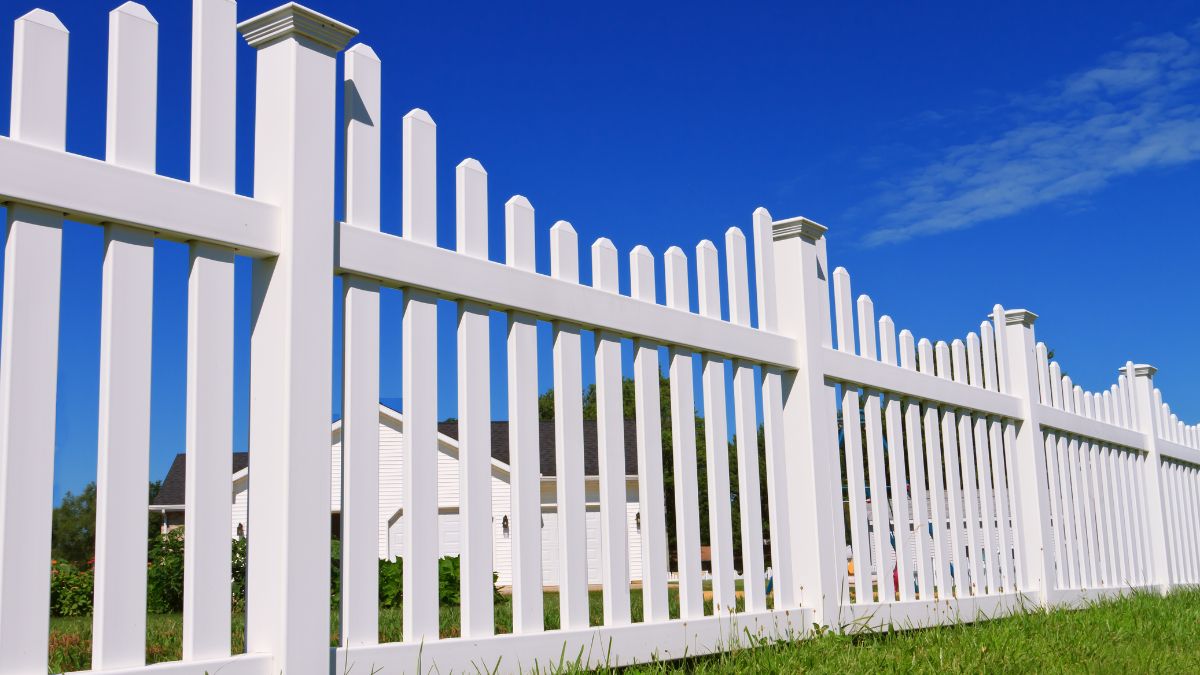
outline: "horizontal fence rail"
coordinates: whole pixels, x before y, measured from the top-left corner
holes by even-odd
[[[52,13],[36,9],[14,22],[11,135],[0,138],[0,198],[8,211],[0,369],[0,675],[47,671],[52,505],[64,219],[103,228],[95,591],[91,667],[95,672],[230,673],[524,670],[621,665],[729,650],[756,640],[803,639],[815,625],[840,630],[887,630],[975,620],[1143,589],[1163,591],[1200,582],[1200,427],[1182,422],[1153,384],[1154,367],[1127,362],[1107,390],[1084,392],[1035,338],[1033,312],[996,307],[974,331],[948,341],[919,338],[852,292],[849,272],[830,268],[825,227],[804,217],[777,220],[759,208],[743,229],[656,256],[642,245],[623,255],[604,237],[583,250],[571,223],[538,224],[532,202],[513,195],[498,226],[488,208],[488,175],[481,162],[466,158],[455,168],[455,249],[438,247],[437,126],[420,108],[401,116],[401,222],[387,223],[380,209],[383,114],[380,55],[362,42],[346,50],[340,84],[336,59],[358,31],[293,3],[238,23],[233,0],[193,0],[191,180],[155,175],[158,25],[147,9],[129,1],[109,14],[108,136],[103,160],[65,152],[68,32]],[[189,250],[182,660],[146,666],[147,540],[154,241],[186,242]],[[232,567],[235,259],[253,258],[250,384],[245,653],[232,653]],[[257,51],[253,197],[234,194],[237,33]],[[453,305],[457,404],[455,439],[438,424],[439,306]],[[380,557],[403,560],[402,631],[381,628]],[[450,608],[440,597],[439,542],[452,512],[460,563],[459,601]],[[403,365],[402,408],[381,428],[380,363],[397,356]],[[540,332],[549,337],[554,420],[542,426],[538,386]],[[493,572],[506,564],[512,633],[499,635]],[[331,433],[333,336],[342,330],[341,420]],[[402,335],[381,337],[381,296],[400,291]],[[507,425],[493,425],[491,376],[507,372]],[[331,515],[338,516],[340,594],[330,616]],[[584,420],[584,371],[595,372],[594,419]],[[503,263],[489,252],[489,227],[505,232]],[[343,174],[334,175],[340,89]],[[458,634],[444,638],[443,609],[457,610]],[[491,349],[492,319],[502,319],[504,351]],[[536,249],[549,245],[550,273],[536,271]],[[343,186],[342,220],[335,223],[334,180]],[[342,316],[334,318],[334,277],[341,279]],[[626,420],[625,380],[629,379],[634,414]],[[590,255],[591,279],[581,278],[580,255]]]

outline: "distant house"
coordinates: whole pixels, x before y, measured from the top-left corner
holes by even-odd
[[[403,414],[383,405],[379,406],[380,470],[379,556],[390,560],[402,554],[402,534],[405,523],[402,510]],[[501,585],[511,584],[511,557],[509,439],[508,422],[492,422],[492,497],[493,563]],[[440,555],[458,555],[460,538],[457,423],[439,423],[438,522]],[[539,447],[541,475],[543,582],[547,585],[557,585],[558,536],[556,500],[554,423],[541,422]],[[589,584],[600,584],[600,542],[597,437],[595,421],[584,421],[584,453],[588,572]],[[635,427],[626,420],[624,439],[626,470],[626,505],[630,579],[641,580],[640,535]],[[163,514],[164,530],[183,525],[186,455],[178,454],[149,509]],[[248,477],[248,453],[234,453],[231,492],[233,507],[230,537],[247,534]],[[331,426],[331,463],[332,475],[331,526],[334,537],[340,532],[341,472],[341,421]]]

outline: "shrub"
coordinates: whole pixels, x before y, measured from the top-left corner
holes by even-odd
[[[157,614],[179,612],[183,609],[184,555],[184,543],[183,528],[176,528],[153,538],[150,546],[147,576],[147,611]]]
[[[90,563],[84,570],[65,562],[53,560],[51,572],[51,614],[58,616],[85,616],[92,614],[93,606],[94,575]]]

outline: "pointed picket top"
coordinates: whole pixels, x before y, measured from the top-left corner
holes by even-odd
[[[1075,405],[1073,392],[1074,388],[1072,379],[1068,376],[1064,375],[1061,380],[1062,400],[1065,411],[1073,413],[1079,413]]]
[[[839,266],[833,272],[836,334],[838,339],[837,350],[848,353],[855,354],[855,342],[853,314],[854,310],[853,306],[850,275],[844,267]]]
[[[10,136],[15,139],[53,149],[61,150],[65,147],[69,32],[55,14],[36,8],[14,21],[13,67],[10,130]]]
[[[158,54],[158,24],[143,6],[133,2],[127,2],[110,12],[109,23],[107,113],[106,120],[106,159],[110,162],[148,172],[154,172],[156,161],[157,70]]]
[[[654,261],[653,255],[645,245],[639,245],[630,251],[631,296],[636,299],[652,303],[656,301],[656,292]]]
[[[402,230],[405,238],[429,245],[436,245],[437,220],[436,143],[436,126],[427,111],[415,109],[405,115],[402,121],[403,146],[402,151]]]
[[[963,384],[967,384],[966,361],[966,351],[964,342],[959,339],[955,339],[951,344],[952,357],[953,377],[954,381]]]
[[[729,314],[730,322],[739,325],[750,326],[750,318],[746,239],[743,232],[738,227],[730,227],[725,234],[727,287],[729,296]]]
[[[913,334],[907,329],[902,329],[899,334],[900,356],[900,366],[909,370],[916,370],[916,364],[914,338]]]
[[[27,22],[47,28],[69,34],[68,30],[55,14],[44,9],[34,8],[14,21],[17,23]]]
[[[686,255],[678,245],[668,248],[664,255],[666,303],[670,307],[684,311],[690,311],[690,297]]]
[[[878,360],[878,356],[876,340],[874,311],[873,302],[868,295],[863,294],[858,297],[857,303],[860,356],[873,360]]]
[[[934,376],[935,372],[934,355],[933,346],[930,340],[926,338],[921,338],[918,344],[919,358],[919,369],[921,373]]]
[[[984,387],[990,390],[998,391],[998,378],[996,358],[996,347],[995,336],[992,323],[985,320],[980,323],[980,333],[982,344]]]
[[[756,288],[756,298],[759,329],[773,332],[778,330],[778,314],[773,232],[773,220],[767,209],[759,206],[752,215],[755,262]]]
[[[891,317],[887,315],[882,315],[878,322],[878,332],[880,351],[880,357],[882,362],[889,365],[897,365],[895,325]]]
[[[944,341],[938,341],[935,345],[934,354],[935,352],[935,370],[938,377],[945,379],[951,379],[952,375],[950,361],[951,357],[949,344]]]
[[[1049,370],[1050,392],[1050,403],[1054,408],[1062,408],[1062,393],[1061,388],[1062,378],[1061,367],[1056,361],[1050,363]]]
[[[118,13],[156,25],[158,25],[157,21],[145,6],[130,0],[111,11],[114,14]]]
[[[475,159],[467,158],[456,167],[456,250],[472,257],[487,260],[488,254],[487,174],[482,165]]]
[[[591,245],[592,265],[592,286],[597,289],[614,293],[619,292],[619,268],[617,248],[608,238],[599,238]]]
[[[506,265],[529,271],[535,271],[536,249],[536,239],[534,234],[535,212],[528,199],[520,195],[514,195],[505,204]]]
[[[1006,364],[1007,359],[1005,330],[1006,322],[1006,312],[1002,305],[996,304],[993,308],[991,318],[995,332],[995,348],[998,368],[997,377],[997,384],[999,392],[1010,393],[1009,373]]]
[[[554,278],[573,283],[579,283],[578,252],[578,236],[574,228],[569,222],[560,220],[553,225],[550,231],[551,243],[551,273]]]
[[[699,311],[701,315],[711,318],[720,319],[721,313],[720,305],[721,301],[718,254],[717,247],[708,239],[701,241],[697,246],[697,271]]]
[[[982,377],[981,366],[981,345],[979,336],[974,332],[969,332],[966,340],[968,365],[968,381],[970,385],[982,388],[984,384]]]
[[[365,58],[373,60],[377,62],[382,62],[372,47],[365,43],[360,42],[357,43],[346,51],[347,55],[353,55],[360,58]]]

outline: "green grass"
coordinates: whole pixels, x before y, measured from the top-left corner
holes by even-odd
[[[1032,612],[990,622],[886,634],[852,635],[829,634],[800,642],[760,645],[716,655],[630,668],[627,673],[715,673],[738,672],[779,673],[808,672],[1032,672],[1200,672],[1200,590],[1188,590],[1161,597],[1149,593],[1100,603],[1080,611]],[[78,670],[89,668],[91,619],[85,617],[51,619],[51,672]],[[178,660],[181,652],[181,619],[179,615],[151,615],[148,619],[147,662]],[[380,618],[381,641],[397,641],[400,636],[400,610],[384,610]],[[458,635],[458,608],[442,607],[442,636]],[[499,632],[511,632],[511,605],[507,601],[496,604],[496,624]],[[558,627],[558,594],[545,594],[546,625],[549,630]],[[598,625],[602,616],[601,594],[594,591],[591,595],[591,622]],[[242,651],[242,618],[234,615],[233,651]],[[641,619],[641,593],[632,591],[631,604],[635,622]],[[678,615],[675,593],[671,593],[672,616]]]

